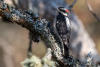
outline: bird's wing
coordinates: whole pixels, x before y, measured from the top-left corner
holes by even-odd
[[[70,37],[70,28],[71,30],[70,25],[69,19],[66,19],[66,21],[57,21],[58,23],[56,25],[57,31],[64,44],[64,45],[68,46],[68,44]]]
[[[53,27],[53,33],[54,37],[58,43],[60,43],[59,47],[60,46],[62,50],[62,52],[64,55],[64,47],[63,42],[60,36],[59,35],[58,30],[57,32],[56,24],[57,24],[56,20],[55,20],[52,25]]]

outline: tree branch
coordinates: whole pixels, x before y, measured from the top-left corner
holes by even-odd
[[[65,59],[66,60],[63,56],[61,48],[61,44],[56,42],[55,38],[53,36],[50,32],[50,30],[48,26],[48,22],[44,19],[38,18],[36,18],[29,14],[24,11],[14,9],[13,7],[10,7],[6,4],[2,2],[4,1],[0,1],[0,16],[9,21],[12,21],[7,23],[16,23],[21,26],[28,29],[28,30],[32,32],[36,32],[40,34],[42,40],[47,44],[49,45],[46,45],[52,49],[53,57],[57,58],[55,59],[63,63],[65,63]]]

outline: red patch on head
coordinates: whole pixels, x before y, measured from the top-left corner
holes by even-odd
[[[64,10],[68,13],[70,13],[70,11],[68,9]]]

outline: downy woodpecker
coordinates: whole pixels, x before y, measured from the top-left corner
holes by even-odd
[[[55,33],[56,31],[59,38],[63,43],[62,45],[64,48],[64,56],[67,57],[69,56],[69,42],[71,30],[70,23],[70,19],[69,21],[68,15],[70,12],[67,8],[61,7],[60,7],[56,10],[58,11],[58,15],[56,17],[56,21],[55,19],[54,25]]]

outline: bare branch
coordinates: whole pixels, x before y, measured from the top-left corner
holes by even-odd
[[[86,0],[89,12],[95,17],[98,22],[100,22],[100,19],[92,8],[88,1],[89,0]]]

